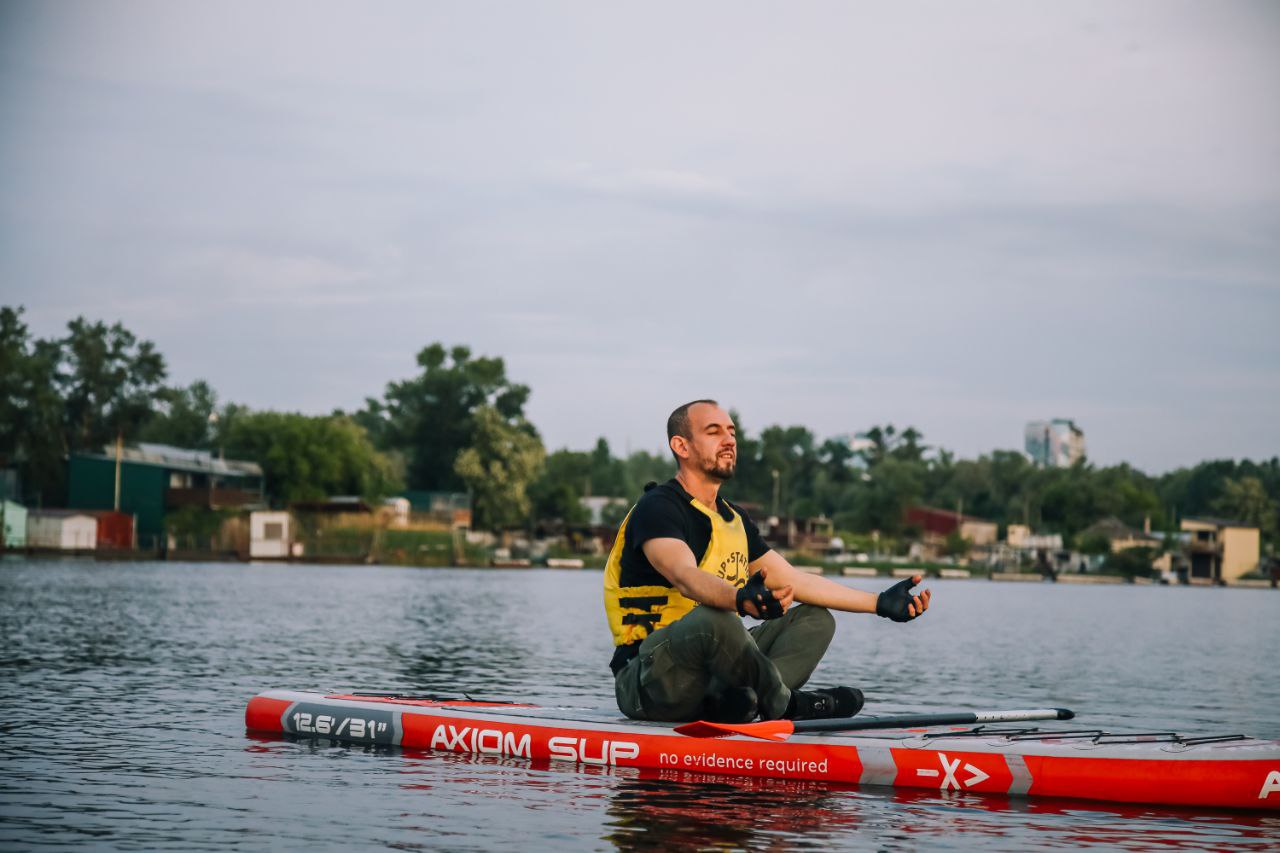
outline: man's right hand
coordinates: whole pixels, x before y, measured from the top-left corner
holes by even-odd
[[[741,590],[726,580],[706,571],[702,571],[686,543],[675,538],[654,538],[646,541],[642,546],[643,551],[652,566],[669,581],[680,593],[698,603],[725,610],[734,610],[758,618],[777,618],[764,615],[764,601],[759,608],[749,600],[743,602],[737,597]],[[789,584],[774,590],[763,589],[763,594],[780,603],[783,613],[794,600],[793,588]],[[760,567],[751,577],[759,576],[758,584],[763,584],[766,577],[766,568]]]
[[[769,589],[765,584],[766,570],[762,568],[750,576],[745,585],[737,591],[736,598],[737,611],[741,615],[750,615],[756,618],[767,620],[781,617],[792,602],[794,597],[792,588],[788,586],[775,590]]]

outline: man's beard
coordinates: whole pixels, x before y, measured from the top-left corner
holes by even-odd
[[[704,463],[703,470],[709,476],[722,481],[727,481],[733,477],[736,469],[736,459],[732,458],[722,462],[718,456],[706,463]]]

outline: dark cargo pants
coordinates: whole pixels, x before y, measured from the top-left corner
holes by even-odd
[[[629,718],[673,722],[700,719],[705,699],[731,687],[751,687],[755,692],[762,719],[780,718],[788,705],[791,690],[801,687],[812,674],[834,635],[835,620],[827,609],[811,605],[794,605],[781,618],[765,621],[748,630],[741,617],[732,612],[700,605],[678,621],[651,634],[641,644],[637,655],[615,676],[615,689],[619,709]]]

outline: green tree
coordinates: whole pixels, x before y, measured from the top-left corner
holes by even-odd
[[[0,307],[0,454],[4,454],[4,464],[9,464],[26,433],[24,415],[32,397],[33,387],[31,342],[28,328],[21,318],[23,308]]]
[[[1101,485],[1101,479],[1087,463],[1080,461],[1068,468],[1056,468],[1046,469],[1038,474],[1037,478],[1043,485],[1039,492],[1041,522],[1048,528],[1069,537],[1096,521],[1102,515],[1119,514],[1113,510],[1114,504]]]
[[[1226,478],[1222,482],[1220,495],[1213,504],[1214,511],[1220,515],[1258,527],[1262,535],[1271,540],[1276,535],[1278,522],[1277,503],[1268,496],[1260,478],[1246,476],[1238,479]]]
[[[772,514],[776,493],[779,515],[816,514],[819,510],[813,500],[813,486],[822,466],[815,437],[807,428],[796,425],[784,427],[776,425],[765,428],[757,438],[752,438],[741,425],[741,418],[734,412],[734,419],[738,427],[739,460],[737,473],[730,487],[732,501],[758,504]]]
[[[1076,541],[1076,549],[1082,553],[1092,555],[1111,554],[1111,542],[1103,533],[1093,532],[1078,535]]]
[[[597,442],[590,456],[589,495],[611,497],[628,496],[634,489],[628,477],[624,461],[614,458],[606,438],[600,437]]]
[[[676,464],[669,453],[651,453],[644,451],[633,451],[624,461],[627,477],[625,489],[618,496],[625,497],[634,502],[640,495],[645,484],[652,482],[662,483],[674,476]]]
[[[873,443],[871,448],[859,451],[864,461],[869,467],[877,464],[887,456],[896,437],[896,429],[891,424],[884,427],[875,425],[865,433],[866,438]]]
[[[63,406],[58,390],[58,372],[61,348],[58,342],[32,339],[22,318],[23,308],[2,307],[0,311],[0,466],[18,471],[23,493],[20,498],[37,504],[58,503],[64,488],[66,443],[63,427]]]
[[[164,527],[169,534],[206,543],[218,534],[228,518],[236,515],[240,512],[234,509],[222,510],[193,506],[186,506],[172,512],[167,513],[164,519]]]
[[[465,484],[455,465],[459,452],[474,445],[478,428],[477,410],[487,406],[510,427],[520,429],[536,440],[536,431],[524,418],[523,410],[529,395],[528,387],[507,380],[503,358],[473,357],[469,348],[458,345],[447,351],[441,343],[433,343],[418,353],[417,362],[423,372],[409,380],[389,383],[382,400],[368,399],[365,408],[355,415],[381,450],[398,450],[406,457],[407,477],[411,489],[458,490]]]
[[[1104,571],[1125,576],[1129,578],[1138,577],[1148,577],[1151,573],[1153,560],[1157,557],[1155,549],[1143,547],[1133,547],[1114,552],[1108,555],[1104,563]]]
[[[902,461],[915,462],[923,461],[926,447],[922,444],[923,435],[913,427],[908,426],[900,435],[891,452],[894,457]]]
[[[923,461],[926,449],[922,442],[923,435],[911,425],[900,433],[892,424],[883,426],[875,425],[864,434],[873,444],[872,449],[860,451],[860,455],[869,466],[873,466],[887,458],[892,457],[901,461],[914,462]]]
[[[560,449],[549,454],[541,474],[529,488],[534,517],[540,520],[557,519],[570,524],[583,524],[590,515],[580,502],[580,498],[590,495],[624,498],[628,503],[624,511],[640,496],[645,483],[666,481],[673,476],[675,465],[669,454],[634,451],[624,458],[614,457],[606,439],[600,438],[589,452]]]
[[[856,464],[858,460],[848,441],[829,439],[821,444],[817,452],[819,470],[813,483],[813,494],[825,514],[832,515],[839,510],[841,495],[861,477],[862,471]]]
[[[84,450],[100,453],[119,436],[131,439],[149,415],[165,372],[164,360],[150,341],[140,341],[119,323],[109,326],[79,318],[68,323],[68,335],[58,339],[32,339],[22,317],[22,308],[0,308],[0,452],[6,465],[19,469],[26,499],[55,505],[61,502],[65,488],[65,458],[68,453]]]
[[[958,530],[954,530],[946,536],[944,548],[944,553],[948,556],[955,558],[961,557],[967,555],[970,551],[972,547],[972,542],[961,535]]]
[[[510,423],[507,416],[492,406],[482,406],[476,409],[473,443],[458,454],[455,466],[456,474],[471,492],[476,526],[486,529],[502,529],[521,525],[529,519],[532,506],[528,490],[541,471],[545,458],[545,451],[540,441],[532,431]]]
[[[119,323],[108,326],[101,321],[91,323],[80,317],[68,323],[68,336],[62,341],[63,361],[58,376],[64,408],[66,443],[70,451],[83,449],[98,452],[119,437],[130,437],[149,418],[166,372],[164,361],[152,342],[139,339]]]
[[[1162,477],[1158,485],[1158,490],[1164,503],[1175,508],[1179,517],[1211,514],[1222,492],[1222,483],[1227,479],[1238,476],[1237,464],[1231,460],[1206,460],[1190,468],[1179,469]]]
[[[905,510],[911,505],[921,502],[924,495],[925,465],[886,457],[876,464],[868,473],[868,477],[852,495],[852,505],[840,519],[852,521],[851,528],[862,531],[878,530],[891,536],[903,531]]]
[[[1166,527],[1176,529],[1178,519],[1197,515],[1248,515],[1259,526],[1268,547],[1274,548],[1276,539],[1280,534],[1280,520],[1265,524],[1266,510],[1255,485],[1243,486],[1242,481],[1247,478],[1255,480],[1272,506],[1280,504],[1280,458],[1274,457],[1263,462],[1223,460],[1207,460],[1192,467],[1179,469],[1161,476],[1153,485],[1161,501]],[[1229,487],[1228,480],[1237,484]]]
[[[558,520],[568,524],[582,524],[588,521],[589,513],[579,500],[584,496],[591,475],[592,461],[589,454],[578,451],[562,449],[547,455],[541,473],[528,489],[532,512],[537,519]]]
[[[186,388],[168,387],[160,389],[156,396],[157,408],[152,417],[139,431],[140,440],[172,445],[185,448],[209,448],[213,445],[217,415],[217,394],[208,383],[198,379]]]
[[[319,417],[269,411],[253,412],[237,407],[228,407],[219,423],[219,441],[229,456],[257,461],[263,470],[266,492],[274,503],[320,500],[332,495],[357,495],[376,500],[400,488],[401,482],[389,459],[374,448],[364,429],[350,418],[340,415]]]

